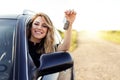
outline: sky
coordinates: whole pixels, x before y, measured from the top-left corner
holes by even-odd
[[[73,29],[80,30],[120,30],[120,0],[0,0],[0,14],[9,14],[22,13],[24,9],[29,10],[36,12],[43,12],[47,14],[51,19],[52,20],[55,27],[61,29],[63,29],[64,21],[64,11],[69,9],[73,9],[77,12],[76,19],[73,24]]]

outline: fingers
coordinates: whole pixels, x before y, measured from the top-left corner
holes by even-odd
[[[66,10],[65,13],[67,15],[72,15],[70,14],[75,15],[76,15],[76,13],[73,9],[71,10]]]
[[[76,12],[72,9],[71,11],[70,9],[65,11],[65,16],[67,20],[67,22],[68,20],[71,25],[74,21],[76,17]]]

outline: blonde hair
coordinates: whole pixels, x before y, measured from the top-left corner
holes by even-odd
[[[47,35],[42,39],[42,45],[40,46],[39,47],[37,51],[37,53],[41,53],[39,54],[44,53],[49,53],[54,51],[54,45],[53,47],[54,43],[54,28],[53,24],[51,20],[48,16],[49,15],[47,15],[43,13],[39,13],[35,15],[34,15],[30,22],[28,26],[28,32],[29,30],[28,34],[28,38],[30,38],[31,34],[31,30],[30,30],[32,26],[33,21],[38,17],[39,17],[39,16],[44,18],[46,20],[46,24],[48,27]],[[40,41],[40,43],[41,43],[41,42]]]

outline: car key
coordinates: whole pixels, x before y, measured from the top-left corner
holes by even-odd
[[[64,25],[63,29],[66,30],[69,28],[69,22],[68,19],[67,21],[65,17],[64,19],[63,23],[64,21]]]
[[[67,30],[69,27],[69,21],[66,20],[65,24],[64,25],[64,30]]]

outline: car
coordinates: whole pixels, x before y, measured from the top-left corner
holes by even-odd
[[[31,56],[30,57],[29,52],[27,40],[27,32],[26,34],[27,25],[31,19],[31,17],[35,14],[31,14],[30,11],[23,11],[23,13],[21,14],[15,14],[1,15],[0,18],[0,80],[34,80],[33,77],[33,75],[35,75],[37,69],[37,73],[38,72],[40,77],[36,80],[74,80],[74,75],[73,66],[74,62],[69,52],[55,52],[48,54],[43,54],[40,59],[41,64],[39,68],[35,69],[37,68],[35,66],[33,63]],[[55,40],[56,44],[59,44],[61,41],[61,37],[57,29],[55,29]]]

